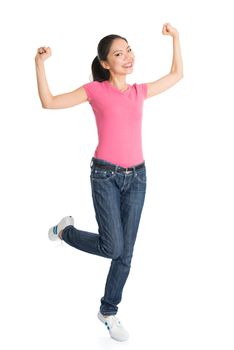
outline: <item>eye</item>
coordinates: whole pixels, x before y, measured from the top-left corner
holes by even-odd
[[[123,53],[119,53],[114,56],[118,56],[122,54]],[[130,48],[129,47],[128,52],[133,50]]]

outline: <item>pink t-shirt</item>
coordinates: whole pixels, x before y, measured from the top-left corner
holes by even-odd
[[[143,102],[147,95],[147,83],[128,85],[128,89],[122,92],[107,80],[102,82],[94,81],[84,84],[83,86],[88,97],[88,101],[92,107],[96,120],[98,135],[98,144],[94,153],[94,157],[125,167],[130,167],[138,164],[144,161],[142,149],[142,126]]]

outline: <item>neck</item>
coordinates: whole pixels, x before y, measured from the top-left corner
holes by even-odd
[[[127,89],[125,88],[129,85],[126,82],[126,75],[122,76],[111,76],[109,80],[110,83],[119,89]]]

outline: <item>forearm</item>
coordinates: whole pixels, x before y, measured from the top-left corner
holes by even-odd
[[[36,70],[37,84],[39,96],[43,107],[47,107],[49,103],[49,102],[52,98],[53,97],[49,89],[48,83],[47,82],[44,64],[45,63],[41,60],[35,60]]]
[[[177,33],[177,34],[173,36],[173,56],[171,69],[170,73],[175,73],[181,76],[183,76],[183,64],[180,45],[179,33]]]

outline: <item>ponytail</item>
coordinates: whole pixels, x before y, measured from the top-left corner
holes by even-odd
[[[109,80],[110,74],[108,69],[103,68],[101,64],[100,63],[98,56],[96,56],[93,61],[92,64],[91,68],[92,72],[93,79],[94,81],[98,81],[100,82],[105,80]]]

